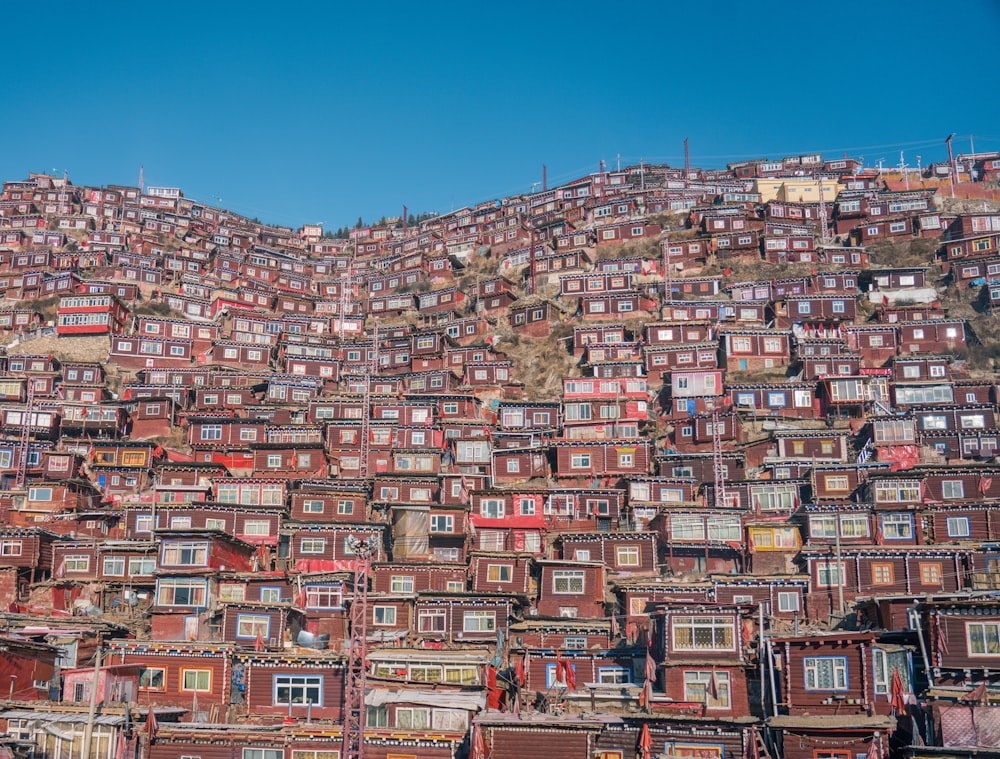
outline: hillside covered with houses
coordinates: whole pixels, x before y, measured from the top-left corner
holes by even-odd
[[[903,176],[816,154],[735,163],[721,169],[643,165],[604,170],[538,191],[329,235],[320,225],[281,228],[188,198],[178,187],[85,186],[49,174],[2,182],[0,227],[0,755],[20,759],[553,759],[930,759],[1000,755],[1000,328],[1000,154],[971,154]]]

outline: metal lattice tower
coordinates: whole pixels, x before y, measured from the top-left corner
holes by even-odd
[[[829,241],[829,235],[827,221],[827,207],[826,207],[822,177],[820,176],[818,185],[819,193],[819,218],[821,230],[821,238],[823,245]]]
[[[726,477],[725,466],[723,462],[720,425],[719,403],[717,399],[713,404],[712,419],[712,442],[714,489],[714,504],[716,508],[725,508],[727,504],[725,481]]]
[[[365,478],[369,477],[370,441],[371,430],[370,426],[372,377],[378,374],[379,354],[379,335],[377,324],[374,329],[372,349],[367,358],[366,367],[364,375],[362,420],[361,429],[361,443],[359,468],[361,476]]]
[[[339,313],[339,338],[342,343],[344,339],[346,312],[352,303],[352,299],[354,283],[353,265],[341,279],[340,290]]]
[[[31,435],[31,430],[34,400],[34,379],[28,375],[26,382],[26,407],[22,417],[22,425],[17,467],[15,481],[15,489],[23,489],[26,479],[26,473]]]
[[[367,599],[371,562],[371,547],[367,541],[358,539],[354,545],[355,555],[354,581],[350,611],[350,632],[346,676],[343,741],[341,755],[342,759],[363,759],[364,747],[365,701],[367,644]]]

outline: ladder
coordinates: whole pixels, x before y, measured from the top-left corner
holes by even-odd
[[[34,400],[34,379],[28,375],[26,382],[26,407],[23,413],[19,453],[15,479],[15,489],[22,489],[25,484],[30,442]]]

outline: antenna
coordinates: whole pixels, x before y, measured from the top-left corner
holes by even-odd
[[[948,153],[951,193],[951,198],[955,199],[955,185],[957,180],[956,176],[957,172],[952,147],[952,140],[955,134],[951,132],[945,140],[947,147]]]
[[[905,188],[908,192],[909,188],[908,167],[904,160],[904,151],[900,150],[900,158],[899,167],[900,171],[903,175],[905,183]]]

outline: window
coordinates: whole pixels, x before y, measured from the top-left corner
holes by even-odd
[[[502,499],[483,499],[480,503],[480,512],[483,517],[493,519],[503,519],[505,510],[505,501]]]
[[[585,583],[584,578],[585,574],[583,570],[555,570],[553,573],[553,593],[558,594],[580,594],[584,593],[584,587]]]
[[[873,562],[871,566],[872,578],[873,585],[891,585],[894,581],[894,571],[892,563],[886,562]]]
[[[129,557],[128,572],[128,576],[147,576],[152,574],[156,567],[156,562],[154,557]]]
[[[468,632],[493,632],[496,628],[496,611],[477,611],[465,611],[463,617],[463,631]]]
[[[491,564],[487,566],[487,581],[493,583],[508,583],[512,581],[513,565],[505,564]]]
[[[405,707],[397,707],[395,711],[396,723],[397,728],[421,730],[428,729],[430,725],[430,710],[427,708]]]
[[[570,468],[575,469],[589,469],[591,466],[591,457],[590,453],[573,453],[571,455]]]
[[[304,513],[309,513],[322,514],[324,511],[324,503],[322,500],[312,499],[307,499],[302,502],[302,509]]]
[[[828,491],[836,491],[845,492],[849,490],[849,479],[847,475],[825,475],[824,478],[825,489]]]
[[[182,542],[178,541],[164,544],[162,549],[161,566],[207,566],[208,562],[209,546],[208,542]]]
[[[836,518],[832,515],[811,515],[809,518],[809,534],[810,538],[835,538],[837,534]]]
[[[597,683],[608,684],[626,684],[631,682],[631,669],[624,667],[598,667],[597,676]]]
[[[265,640],[269,637],[270,623],[270,617],[266,615],[238,614],[237,621],[236,638],[244,638],[255,639],[259,636]]]
[[[222,429],[221,425],[202,425],[200,432],[200,437],[202,441],[221,440],[222,436]],[[207,396],[205,401],[208,402]]]
[[[311,750],[293,749],[291,755],[291,759],[340,759],[340,750]]]
[[[452,533],[454,530],[454,515],[431,514],[429,524],[431,533]]]
[[[340,609],[343,605],[343,590],[341,585],[314,585],[306,587],[306,607],[309,609]]]
[[[796,592],[783,591],[777,593],[778,607],[779,612],[798,612],[800,607],[799,594]]]
[[[261,603],[281,603],[281,587],[260,587],[260,599]]]
[[[887,540],[903,540],[912,539],[913,535],[913,525],[912,514],[900,512],[882,514],[880,518],[883,536]]]
[[[373,611],[374,615],[373,617],[375,626],[392,626],[396,624],[396,617],[397,611],[396,607],[390,606],[374,606]]]
[[[868,537],[869,533],[869,519],[866,515],[852,514],[840,514],[840,530],[843,537],[855,538]]]
[[[968,622],[966,626],[967,648],[969,655],[990,656],[1000,656],[1000,622]]]
[[[140,669],[138,685],[140,690],[164,690],[165,686],[165,674],[166,670],[164,668],[144,667]]]
[[[938,562],[921,562],[919,565],[921,584],[931,586],[940,586],[942,583],[942,564]]]
[[[392,594],[409,594],[414,592],[414,576],[391,576],[390,585]]]
[[[297,704],[305,704],[322,705],[323,681],[323,675],[274,675],[273,684],[273,705],[277,706]]]
[[[847,657],[807,657],[803,660],[805,677],[805,689],[811,691],[844,691],[848,689]]]
[[[125,570],[125,557],[121,556],[106,556],[103,560],[103,575],[118,577],[124,576]]]
[[[243,529],[243,535],[248,536],[269,536],[271,533],[271,524],[269,520],[246,520]]]
[[[302,538],[300,542],[300,554],[321,554],[325,553],[326,547],[326,538]]]
[[[947,533],[949,537],[958,538],[970,537],[971,532],[970,525],[970,521],[969,517],[947,517]]]
[[[964,498],[964,483],[960,480],[944,480],[942,483],[942,499],[960,499]]]
[[[565,680],[557,677],[557,664],[551,663],[546,665],[546,687],[549,688],[566,686]],[[577,672],[576,663],[570,662],[565,662],[572,670],[575,676]],[[563,673],[558,673],[560,677]]]
[[[684,701],[704,703],[706,708],[726,709],[730,708],[730,672],[717,671],[687,671],[683,672],[684,682]]]
[[[203,669],[184,669],[182,672],[182,690],[187,691],[191,691],[206,692],[211,691],[211,670]]]
[[[157,585],[157,605],[164,606],[189,606],[200,607],[205,605],[206,587],[206,580],[195,578],[179,578],[177,579],[159,579]]]
[[[388,728],[388,711],[385,705],[375,707],[366,707],[366,716],[365,725],[369,728]]]
[[[417,620],[417,626],[418,632],[425,633],[444,633],[447,627],[447,615],[444,609],[423,609],[418,611]]]
[[[826,560],[822,560],[817,563],[817,586],[822,587],[832,587],[845,585],[844,566],[843,562],[837,562]]]
[[[693,651],[716,650],[734,651],[736,647],[735,619],[731,617],[711,617],[679,616],[672,619],[672,648],[676,651]]]
[[[616,563],[618,567],[640,567],[640,546],[618,546],[616,549]]]

